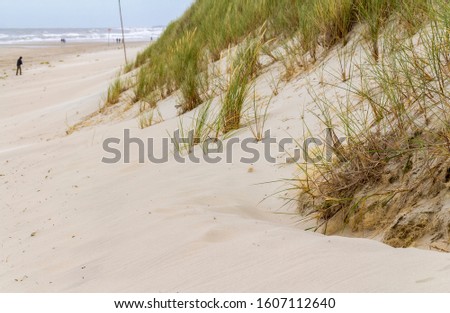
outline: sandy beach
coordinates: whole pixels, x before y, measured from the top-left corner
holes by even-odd
[[[160,104],[164,122],[141,131],[135,117],[118,121],[109,121],[66,135],[66,130],[102,105],[108,87],[123,65],[123,52],[118,46],[101,44],[59,44],[52,46],[0,46],[0,204],[0,292],[417,292],[450,292],[450,254],[414,249],[395,249],[374,240],[327,236],[305,230],[306,226],[298,223],[299,216],[291,214],[295,208],[284,207],[285,201],[271,194],[284,188],[284,182],[269,183],[275,179],[291,178],[296,169],[293,164],[281,166],[261,161],[251,165],[237,162],[213,164],[177,163],[171,159],[163,164],[139,164],[135,155],[130,164],[109,165],[100,162],[105,155],[101,144],[108,137],[123,137],[123,129],[130,129],[133,136],[140,138],[165,138],[177,128],[176,97],[170,97]],[[300,77],[282,91],[270,107],[268,125],[279,138],[287,131],[301,131],[299,116],[308,102],[305,86]],[[23,76],[15,76],[15,61],[20,54],[24,59]],[[146,46],[142,43],[133,43],[128,50],[130,59]],[[260,93],[270,90],[267,82],[257,86]],[[242,138],[250,135],[247,129],[236,134]]]

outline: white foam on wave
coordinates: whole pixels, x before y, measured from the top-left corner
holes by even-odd
[[[0,44],[26,43],[47,42],[59,42],[63,37],[66,41],[79,42],[106,42],[110,40],[113,41],[117,38],[121,38],[122,36],[121,29],[117,28],[107,29],[109,28],[92,28],[90,29],[0,29]],[[161,35],[165,27],[153,27],[151,28],[125,28],[125,40],[132,41],[148,41],[151,39],[155,39]]]

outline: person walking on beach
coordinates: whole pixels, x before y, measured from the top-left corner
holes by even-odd
[[[22,68],[23,60],[22,62],[22,57],[21,55],[17,61],[17,64],[16,77],[19,73],[19,71],[21,76],[22,74]]]

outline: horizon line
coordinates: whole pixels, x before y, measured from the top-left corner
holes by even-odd
[[[56,26],[50,27],[4,27],[0,26],[0,29],[83,29],[102,28],[107,29],[111,28],[115,28],[119,29],[122,27],[118,26],[92,26],[84,27],[86,26],[80,27],[74,27],[60,26],[54,27]],[[166,25],[157,25],[153,26],[130,26],[124,27],[124,29],[135,28],[156,28],[161,27],[163,28],[168,26]]]

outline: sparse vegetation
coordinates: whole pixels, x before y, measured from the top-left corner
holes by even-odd
[[[255,76],[259,65],[258,60],[259,53],[261,49],[261,44],[262,34],[261,36],[250,41],[240,48],[235,57],[231,63],[228,86],[222,101],[222,109],[221,116],[223,129],[222,129],[223,133],[227,133],[240,127],[241,115],[242,109],[249,90],[250,89],[252,80]]]
[[[203,102],[202,96],[208,88],[206,65],[208,63],[203,60],[203,53],[198,41],[195,39],[196,35],[196,31],[195,28],[192,32],[188,32],[175,43],[173,50],[173,58],[171,72],[172,72],[175,86],[180,89],[181,93],[180,106],[181,104],[181,113],[184,113],[193,109]]]
[[[318,64],[325,63],[330,49],[336,49],[338,55],[337,82],[331,87],[320,80],[322,87],[346,92],[340,98],[311,92],[321,111],[318,117],[333,136],[330,144],[336,157],[332,161],[303,167],[304,175],[299,180],[297,188],[301,190],[301,213],[318,219],[318,229],[328,232],[336,231],[336,227],[329,225],[351,226],[353,230],[384,228],[392,224],[401,209],[418,201],[426,192],[416,194],[417,186],[426,185],[435,197],[449,183],[450,129],[449,105],[450,53],[450,3],[445,0],[252,0],[198,0],[180,19],[169,25],[160,39],[138,55],[135,62],[126,66],[126,72],[136,69],[137,75],[133,101],[141,103],[141,112],[148,112],[140,122],[141,127],[152,126],[153,110],[161,100],[179,91],[180,115],[204,105],[194,115],[194,121],[190,128],[194,130],[194,141],[187,144],[187,151],[209,136],[224,135],[241,127],[241,118],[253,83],[262,70],[261,56],[265,54],[272,64],[279,61],[285,71],[279,77],[287,81]],[[254,124],[250,127],[256,140],[261,140],[267,115],[267,106],[257,105],[255,93],[253,99]],[[385,241],[395,246],[406,246],[413,243],[419,232],[401,239],[393,233],[385,233]],[[362,46],[360,41],[351,41],[356,26],[366,48],[365,55],[354,62],[355,45]],[[220,111],[210,123],[210,102],[218,94],[221,101]],[[227,72],[217,74],[214,62],[224,58],[228,63]],[[333,129],[346,135],[348,141],[343,146],[336,141]],[[278,96],[280,80],[271,82],[272,96]],[[112,92],[113,101],[121,96]],[[352,76],[355,71],[360,75],[356,79]],[[114,83],[112,91],[120,90]]]
[[[249,128],[255,140],[258,142],[264,139],[265,126],[267,119],[268,109],[273,95],[269,98],[267,102],[262,105],[258,105],[258,101],[256,91],[254,91],[253,94],[252,105],[250,109],[249,120],[248,122]]]
[[[126,90],[126,88],[122,82],[121,78],[117,78],[111,86],[109,87],[106,101],[105,106],[113,105],[119,102],[120,97],[122,92]]]
[[[431,231],[435,236],[433,240],[448,238],[446,226],[450,220],[445,214],[439,214],[430,209],[425,222],[422,214],[411,213],[407,218],[400,213],[410,210],[422,199],[431,199],[441,196],[450,180],[448,173],[450,166],[450,117],[448,113],[450,108],[449,86],[450,78],[448,68],[450,52],[450,42],[448,34],[450,5],[445,1],[431,1],[426,16],[428,23],[413,36],[399,38],[397,33],[386,33],[383,37],[386,53],[377,57],[377,61],[362,68],[362,84],[348,81],[346,101],[339,104],[333,99],[316,98],[323,115],[327,117],[323,122],[327,127],[335,125],[347,135],[347,144],[338,147],[333,163],[322,163],[315,166],[303,167],[305,175],[300,181],[301,196],[300,201],[301,212],[319,220],[317,228],[327,233],[333,233],[347,227],[355,231],[382,233],[385,242],[397,247],[407,247]],[[337,110],[333,118],[329,112],[331,107]],[[396,27],[402,20],[396,20],[390,27]]]
[[[139,126],[141,129],[146,128],[163,121],[162,115],[161,114],[157,108],[152,107],[147,110],[140,113],[139,118]]]
[[[217,138],[217,124],[219,121],[216,115],[211,109],[212,101],[210,100],[203,104],[195,113],[186,129],[185,126],[186,124],[182,116],[179,121],[179,137],[178,138],[174,137],[172,139],[176,149],[177,153],[182,153],[186,151],[191,154],[195,145],[202,144],[209,139],[213,140]],[[183,138],[188,138],[188,142],[180,142],[179,138]]]
[[[196,1],[188,11],[178,20],[169,25],[163,35],[143,52],[138,55],[134,63],[126,65],[124,72],[128,72],[135,68],[139,68],[134,101],[165,98],[177,90],[181,90],[181,113],[191,110],[207,99],[208,77],[207,67],[210,62],[220,59],[224,50],[239,44],[246,38],[258,35],[256,31],[264,24],[266,31],[262,39],[262,43],[268,43],[265,52],[274,59],[283,61],[287,73],[285,78],[290,79],[301,68],[305,66],[306,60],[305,54],[309,52],[313,63],[317,58],[318,49],[325,51],[338,42],[347,43],[348,35],[358,22],[367,26],[367,40],[371,43],[373,56],[376,60],[379,56],[379,35],[391,16],[395,15],[401,21],[408,33],[413,32],[424,20],[422,15],[426,15],[429,0],[414,1],[410,0],[316,0],[292,1],[288,0],[274,1],[267,0],[245,1],[236,0],[224,1],[203,0]],[[283,46],[281,55],[271,51]]]
[[[132,71],[134,67],[134,64],[132,63],[128,63],[124,66],[123,73],[126,74]]]

